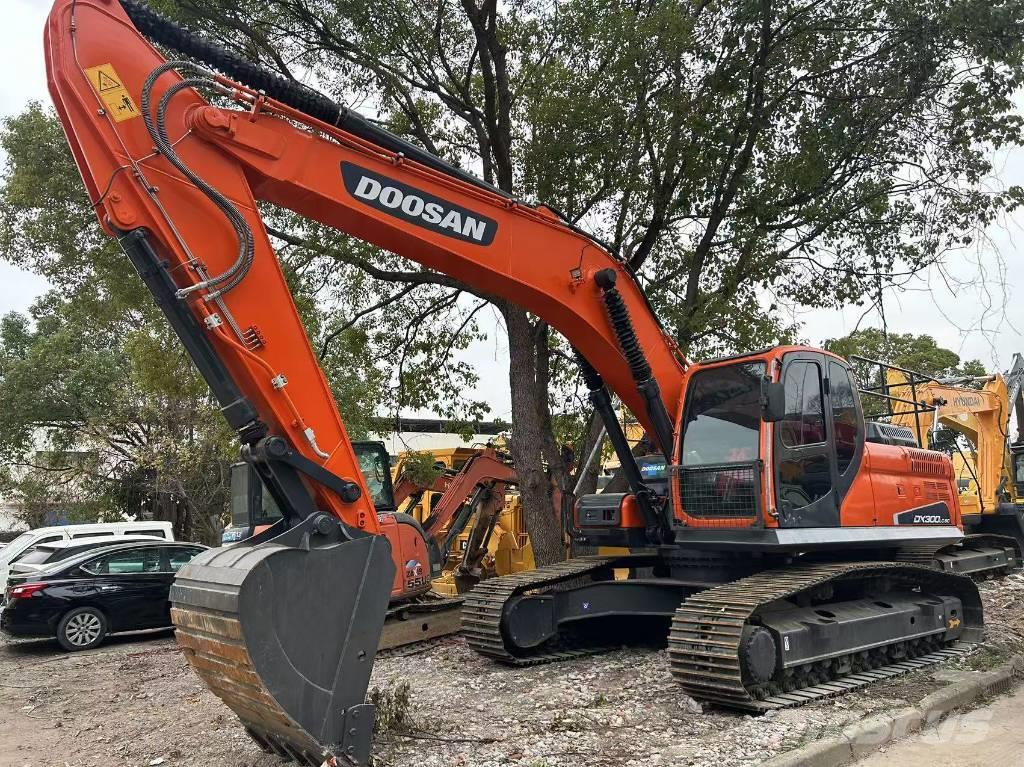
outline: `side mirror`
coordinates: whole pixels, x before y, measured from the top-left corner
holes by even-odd
[[[785,416],[785,393],[783,384],[779,382],[773,382],[765,376],[761,381],[760,403],[761,405],[762,419],[767,422],[777,422],[783,420]]]
[[[946,428],[939,428],[930,432],[930,448],[936,450],[941,450],[952,449],[956,443],[958,433],[954,430]]]

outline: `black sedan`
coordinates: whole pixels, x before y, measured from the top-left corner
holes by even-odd
[[[171,626],[169,591],[177,570],[206,548],[200,545],[156,541],[125,543],[91,550],[62,561],[42,571],[10,579],[0,613],[0,631],[16,637],[45,636],[55,637],[62,647],[69,651],[90,649],[100,644],[109,633],[167,627]]]

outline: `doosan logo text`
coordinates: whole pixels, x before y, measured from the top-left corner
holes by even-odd
[[[456,239],[488,246],[493,240],[497,226],[497,221],[398,181],[348,163],[342,163],[342,173],[346,188],[354,197],[387,214]]]

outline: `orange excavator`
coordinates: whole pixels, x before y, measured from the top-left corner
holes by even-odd
[[[427,542],[431,576],[436,577],[452,555],[455,542],[466,533],[467,549],[457,554],[460,575],[480,574],[482,564],[488,553],[487,546],[505,502],[505,490],[519,484],[514,468],[491,447],[474,450],[458,470],[441,470],[428,486],[401,471],[393,478],[389,470],[390,459],[383,443],[376,441],[354,441],[352,445],[378,515],[392,515],[401,524],[417,527]],[[231,525],[225,529],[222,544],[233,544],[264,532],[284,516],[272,497],[265,489],[251,463],[239,462],[231,467]],[[406,503],[410,510],[427,490],[438,495],[431,512],[423,520],[399,511]]]
[[[627,547],[635,553],[583,557],[479,583],[467,596],[462,618],[465,639],[477,652],[508,665],[536,664],[596,651],[631,635],[667,636],[672,672],[685,692],[705,702],[753,712],[792,706],[939,661],[982,635],[982,605],[970,572],[997,572],[1019,564],[1013,543],[959,552],[963,534],[951,461],[865,421],[847,362],[821,350],[789,345],[695,365],[685,360],[654,314],[634,273],[606,247],[550,209],[511,197],[294,81],[282,79],[167,21],[134,0],[56,0],[44,32],[49,89],[103,231],[118,242],[208,383],[249,462],[282,512],[282,521],[246,542],[204,553],[178,573],[171,595],[178,638],[190,663],[262,747],[305,765],[367,763],[375,713],[364,697],[387,612],[429,589],[431,580],[408,565],[424,556],[426,541],[416,528],[379,515],[260,218],[258,201],[280,205],[523,307],[556,328],[573,345],[593,404],[617,453],[629,490],[579,498],[569,532],[581,544]],[[654,455],[634,457],[616,416],[610,392],[615,392],[648,433]],[[168,62],[155,46],[181,57]]]
[[[382,441],[353,441],[352,446],[381,524],[395,524],[400,531],[408,527],[415,531],[414,541],[424,540],[426,548],[421,553],[416,546],[403,551],[413,557],[404,563],[404,578],[421,579],[426,573],[432,587],[431,592],[395,601],[389,610],[377,649],[389,649],[458,632],[461,598],[456,598],[477,584],[483,577],[495,574],[488,564],[491,558],[489,545],[505,503],[505,490],[519,483],[514,469],[491,447],[478,450],[456,471],[441,472],[428,487],[401,471],[392,479],[389,456]],[[231,545],[268,531],[284,516],[251,463],[239,462],[231,466],[231,526],[224,531],[224,544]],[[429,517],[421,520],[398,509],[428,490],[440,494]],[[455,552],[455,544],[465,535],[465,549]]]

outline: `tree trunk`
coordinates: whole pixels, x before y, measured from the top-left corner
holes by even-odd
[[[547,410],[547,387],[538,385],[535,330],[527,313],[518,307],[504,302],[496,302],[506,324],[509,342],[511,406],[512,424],[510,447],[518,476],[526,530],[530,537],[537,565],[541,566],[563,560],[565,555],[559,511],[555,509],[552,493],[553,486],[543,466],[542,455],[543,446],[550,436],[545,434],[543,413]]]

